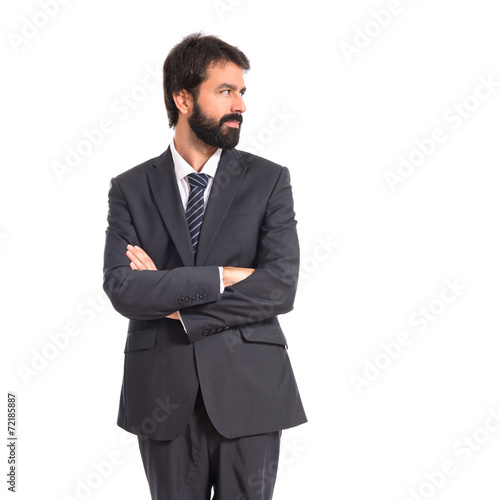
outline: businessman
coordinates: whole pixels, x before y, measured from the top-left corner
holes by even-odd
[[[243,75],[250,67],[246,54],[216,37],[194,34],[185,38],[169,52],[164,64],[164,97],[173,138],[165,152],[113,178],[110,183],[108,222],[104,255],[104,289],[116,310],[129,319],[122,386],[117,425],[138,436],[141,455],[153,500],[209,500],[213,488],[215,500],[271,500],[278,466],[281,430],[307,422],[287,352],[287,341],[276,317],[293,309],[299,266],[299,252],[289,170],[266,159],[236,149],[245,112]]]

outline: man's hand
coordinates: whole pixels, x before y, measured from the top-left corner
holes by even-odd
[[[156,266],[152,260],[144,250],[137,246],[133,246],[129,244],[127,248],[126,256],[131,260],[130,264],[131,270],[157,270]]]
[[[129,244],[127,246],[127,250],[126,254],[131,261],[130,266],[132,270],[157,270],[156,266],[152,260],[144,250],[137,246],[133,246]],[[178,314],[179,313],[175,312],[165,317],[172,319],[180,319]]]
[[[245,279],[256,271],[252,268],[228,267],[223,267],[223,283],[224,287],[231,286]]]

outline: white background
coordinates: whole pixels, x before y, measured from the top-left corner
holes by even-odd
[[[283,453],[274,499],[400,500],[426,498],[459,500],[499,498],[500,443],[500,419],[499,306],[499,138],[500,86],[498,13],[492,0],[347,1],[187,0],[180,2],[71,0],[44,16],[41,2],[23,0],[2,6],[2,163],[0,237],[4,387],[2,393],[5,422],[7,390],[18,393],[18,499],[82,499],[88,482],[87,499],[149,498],[149,490],[134,437],[116,426],[127,320],[114,311],[102,295],[102,262],[109,181],[113,176],[166,150],[170,137],[161,84],[146,76],[159,70],[169,50],[188,33],[201,30],[240,47],[250,58],[241,148],[252,151],[249,141],[257,140],[257,153],[290,168],[302,253],[301,278],[294,311],[281,318],[309,423],[283,432]],[[54,165],[65,163],[69,148],[76,148],[106,118],[112,129],[75,165],[58,175]],[[419,164],[391,189],[386,173],[397,175],[402,156]],[[96,463],[115,461],[111,470],[96,472]],[[441,143],[429,144],[435,128],[442,128]],[[64,347],[54,348],[57,334],[68,339]],[[418,153],[417,140],[427,144],[428,154]],[[398,347],[393,343],[406,335],[406,345]],[[488,92],[480,80],[493,82]],[[77,327],[72,338],[62,332]],[[7,447],[1,457],[6,472]]]

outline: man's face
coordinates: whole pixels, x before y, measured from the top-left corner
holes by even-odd
[[[227,63],[223,65],[211,66],[208,71],[208,77],[200,86],[198,98],[194,98],[193,110],[188,122],[195,135],[206,144],[223,149],[232,149],[238,144],[240,135],[240,128],[243,120],[242,115],[246,108],[242,98],[245,91],[242,69],[232,63]]]

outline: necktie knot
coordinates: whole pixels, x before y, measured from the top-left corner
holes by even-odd
[[[202,188],[203,190],[207,188],[209,177],[207,174],[199,173],[191,173],[193,174],[188,174],[188,180],[191,189],[196,188],[194,187]]]

